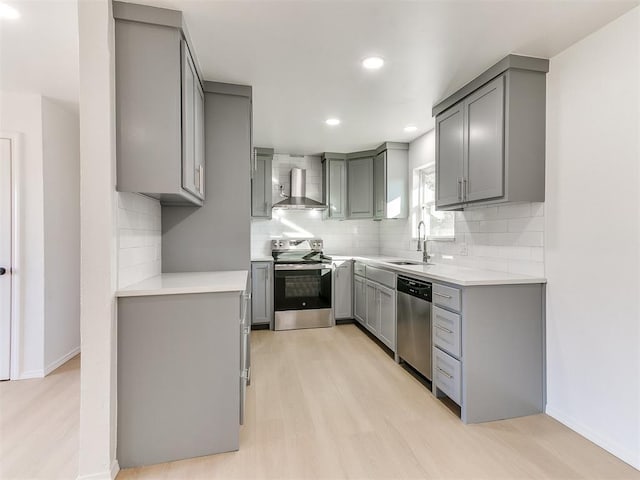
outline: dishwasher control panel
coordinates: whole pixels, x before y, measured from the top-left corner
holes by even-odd
[[[432,302],[432,284],[429,282],[402,276],[397,276],[397,291],[409,294],[409,295],[420,298],[429,302]]]

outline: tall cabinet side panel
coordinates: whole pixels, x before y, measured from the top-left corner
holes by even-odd
[[[248,269],[250,264],[251,164],[251,99],[243,96],[214,93],[205,93],[205,142],[207,196],[202,207],[162,207],[162,262],[163,272],[180,272]]]

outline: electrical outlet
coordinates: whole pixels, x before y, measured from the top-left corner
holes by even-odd
[[[467,256],[468,254],[468,247],[466,243],[461,243],[459,249],[459,255],[463,256]]]

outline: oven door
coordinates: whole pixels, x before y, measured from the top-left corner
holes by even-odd
[[[275,330],[322,327],[331,326],[333,321],[331,305],[332,279],[332,268],[327,265],[303,264],[297,265],[275,264],[274,302],[275,316]]]

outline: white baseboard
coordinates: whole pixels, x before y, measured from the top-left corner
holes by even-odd
[[[115,480],[120,470],[119,464],[117,460],[118,459],[114,459],[111,466],[111,480]]]
[[[36,370],[31,370],[23,372],[18,376],[15,380],[21,380],[37,378],[43,378],[45,375],[44,370],[40,369],[34,369]],[[13,377],[12,380],[14,380],[15,379]]]
[[[117,460],[114,460],[111,465],[110,471],[106,471],[92,474],[78,475],[75,480],[114,480],[119,472],[120,469]]]
[[[46,366],[44,371],[44,375],[47,375],[80,353],[80,346],[73,349],[69,352],[58,359],[52,362]]]
[[[615,441],[612,440],[588,427],[569,415],[551,405],[547,404],[545,413],[576,432],[633,467],[640,470],[640,454],[631,450]]]

